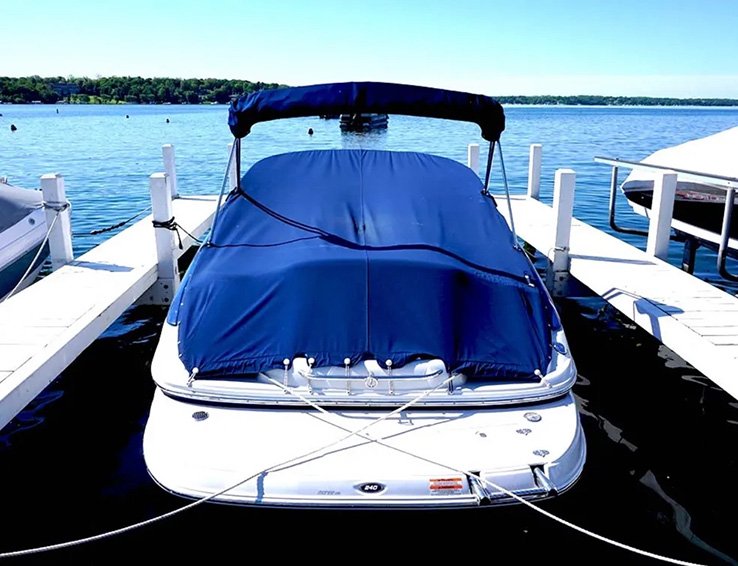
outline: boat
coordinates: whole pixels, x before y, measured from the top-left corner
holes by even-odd
[[[340,129],[343,131],[360,132],[369,131],[377,129],[386,129],[388,126],[388,115],[375,113],[346,113],[340,115]]]
[[[48,256],[48,245],[40,249],[47,231],[41,191],[22,188],[8,184],[7,178],[0,178],[0,302],[10,295],[18,292],[28,286],[35,280]]]
[[[620,187],[634,211],[644,216],[649,216],[652,203],[654,180],[660,171],[669,170],[677,172],[677,182],[673,213],[673,228],[678,232],[698,237],[706,244],[718,245],[722,230],[728,190],[738,188],[738,126],[718,133],[659,150],[642,160],[639,165],[651,166],[633,169]],[[738,196],[732,196],[733,203],[729,234],[730,239],[738,239]],[[738,252],[738,242],[733,242],[732,248]]]
[[[572,389],[578,375],[561,322],[546,288],[479,176],[460,162],[424,153],[357,149],[329,149],[276,154],[252,164],[218,210],[207,241],[199,248],[170,306],[151,364],[155,390],[143,438],[143,455],[149,474],[163,489],[182,497],[243,506],[336,509],[474,508],[541,500],[563,494],[577,482],[586,460],[586,445]],[[243,140],[256,122],[334,112],[351,113],[383,112],[476,122],[494,151],[504,127],[504,111],[497,101],[485,96],[416,86],[369,82],[319,85],[254,93],[233,102],[228,113],[237,166]]]

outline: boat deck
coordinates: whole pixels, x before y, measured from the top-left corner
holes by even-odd
[[[90,344],[157,281],[157,255],[152,216],[150,215],[0,304],[0,428],[4,426],[50,383]],[[217,196],[181,197],[171,201],[176,222],[196,238],[204,234],[209,227],[216,207]],[[179,258],[195,241],[181,230],[183,249],[175,245],[174,256]]]
[[[733,397],[738,399],[738,297],[732,295],[583,222],[572,218],[570,241],[570,274],[692,365]],[[550,206],[522,195],[510,197],[516,230],[520,238],[551,258],[556,219]],[[495,195],[500,212],[508,216],[505,196]]]

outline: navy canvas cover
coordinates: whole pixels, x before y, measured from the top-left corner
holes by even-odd
[[[499,102],[487,96],[435,88],[379,82],[348,82],[276,89],[255,92],[234,101],[229,108],[229,124],[231,131],[236,138],[241,138],[249,134],[252,126],[257,123],[276,119],[333,114],[352,114],[367,113],[396,114],[447,119],[477,123],[481,128],[482,137],[489,141],[497,141],[505,127],[505,118],[503,109]]]
[[[366,150],[323,150],[277,155],[258,162],[242,177],[242,191],[233,190],[223,208],[209,242],[199,250],[174,300],[167,322],[179,325],[179,355],[189,371],[197,367],[201,375],[253,373],[281,367],[284,359],[302,355],[316,358],[316,366],[341,365],[347,356],[354,363],[364,358],[391,359],[396,367],[418,358],[441,358],[450,370],[505,379],[536,380],[534,370],[546,371],[550,353],[550,333],[553,317],[548,296],[522,250],[514,248],[511,231],[491,199],[481,194],[482,182],[469,168],[449,159],[419,153]]]

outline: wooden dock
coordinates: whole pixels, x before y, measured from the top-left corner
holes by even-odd
[[[170,184],[175,177],[160,173],[151,176],[152,199],[154,212],[80,257],[66,263],[36,283],[0,304],[0,429],[12,419],[47,386],[88,346],[97,338],[129,307],[137,301],[168,305],[179,280],[175,261],[209,229],[215,210],[218,196],[195,196],[171,198],[177,189]],[[152,221],[158,214],[160,219],[173,218],[184,230],[178,230],[182,243],[171,229],[155,228]],[[93,368],[104,375],[105,367]],[[161,260],[168,255],[169,265]],[[67,252],[71,254],[71,244],[67,244]]]
[[[695,367],[699,371],[733,397],[738,399],[738,297],[729,294],[663,261],[585,223],[572,218],[568,248],[568,273]],[[512,196],[510,200],[518,236],[548,258],[554,264],[557,251],[554,244],[557,227],[557,215],[552,207],[526,196]],[[495,195],[500,212],[508,216],[507,202],[504,196]],[[551,275],[560,279],[566,270]]]

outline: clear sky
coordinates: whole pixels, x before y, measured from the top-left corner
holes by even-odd
[[[112,76],[228,78],[298,85],[351,80],[371,80],[436,86],[497,96],[520,94],[587,94],[738,98],[738,0],[301,0],[123,0],[0,0],[0,76]]]

